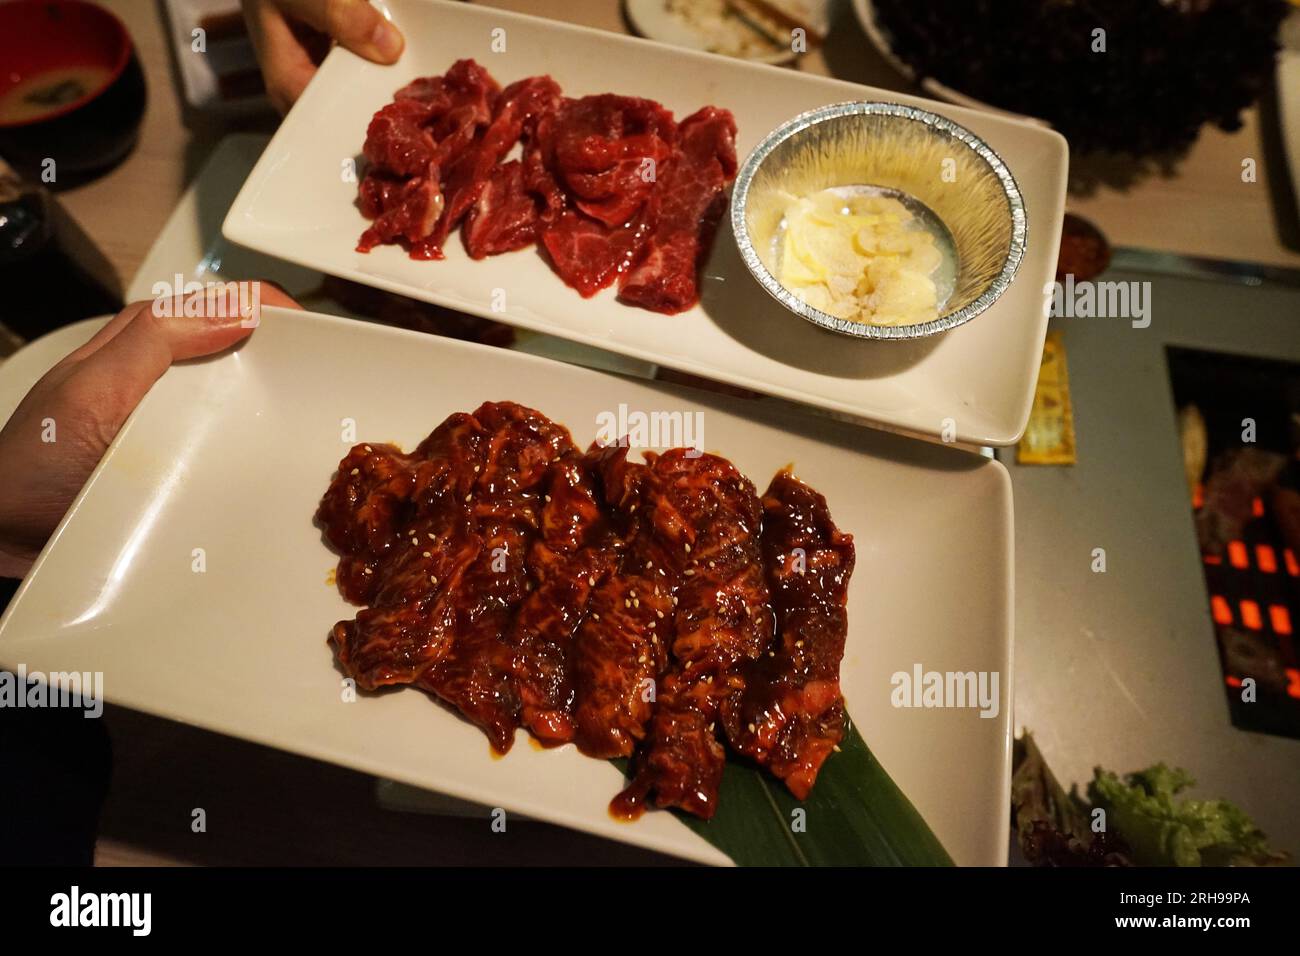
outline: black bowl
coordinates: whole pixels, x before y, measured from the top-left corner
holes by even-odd
[[[83,0],[16,0],[0,4],[0,61],[6,65],[0,76],[0,156],[24,175],[57,189],[115,165],[128,155],[136,141],[146,101],[145,77],[124,24],[111,12]]]

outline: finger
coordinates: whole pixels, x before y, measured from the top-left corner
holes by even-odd
[[[317,68],[280,11],[271,0],[243,0],[245,18],[270,101],[276,110],[282,114],[286,113],[303,91]]]
[[[147,299],[127,304],[121,311],[106,323],[85,343],[64,357],[58,364],[62,365],[79,361],[91,355],[117,334],[144,309],[151,305]]]
[[[173,362],[215,353],[247,337],[258,324],[261,306],[268,305],[301,310],[302,306],[277,285],[269,281],[256,280],[245,283],[229,283],[219,289],[213,286],[169,302],[163,299],[135,303],[113,320],[118,326],[117,334],[110,336],[84,358],[89,359],[112,347],[117,349],[108,357],[110,364],[126,363],[128,356],[144,370],[142,377],[149,377],[145,389]],[[170,305],[165,309],[158,308],[159,303]]]
[[[156,322],[146,328],[155,333],[161,332],[161,337],[170,350],[170,361],[180,361],[221,351],[248,335],[260,322],[262,307],[268,305],[302,310],[302,306],[276,284],[264,280],[230,281],[211,283],[197,292],[171,300],[167,309],[153,309],[150,313]],[[155,334],[148,342],[154,341],[160,337]]]
[[[158,316],[152,309],[143,309],[113,337],[78,365],[66,381],[66,399],[79,407],[92,409],[96,441],[104,447],[113,439],[123,423],[144,396],[172,363],[220,352],[252,334],[253,326],[238,314],[202,315],[184,314]]]
[[[128,304],[93,335],[87,342],[64,357],[55,367],[80,361],[90,356],[116,335],[142,311],[152,307],[158,299],[137,301]],[[251,294],[259,303],[302,310],[302,306],[293,299],[282,287],[270,280],[254,280],[259,289]],[[184,314],[184,299],[175,310],[175,314]]]
[[[371,61],[383,64],[395,63],[404,50],[404,38],[400,31],[377,9],[364,0],[279,0],[281,9],[289,16],[328,34],[342,46]]]

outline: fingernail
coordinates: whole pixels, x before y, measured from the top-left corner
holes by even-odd
[[[381,16],[371,37],[371,44],[378,54],[390,61],[395,61],[403,51],[404,40],[399,30]]]

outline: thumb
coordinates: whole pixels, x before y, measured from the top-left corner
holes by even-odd
[[[144,304],[116,333],[78,363],[70,375],[69,385],[78,402],[96,410],[97,425],[106,445],[147,392],[172,363],[220,352],[252,334],[255,324],[239,314],[237,309],[215,308],[217,301],[200,293],[183,301],[170,300],[181,307],[162,310],[154,307],[157,303]],[[297,306],[289,297],[263,282],[258,293],[262,304]]]
[[[287,15],[327,34],[342,46],[365,58],[381,64],[394,63],[404,50],[404,39],[401,33],[381,12],[364,0],[281,0],[281,6]]]

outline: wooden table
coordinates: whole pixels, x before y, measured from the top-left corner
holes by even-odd
[[[510,836],[492,835],[486,822],[390,813],[376,809],[369,777],[125,711],[112,710],[108,718],[114,741],[115,773],[105,813],[98,860],[105,864],[225,863],[629,863],[662,860],[654,855],[538,823],[511,827]],[[1099,183],[1091,192],[1071,194],[1070,208],[1096,222],[1113,243],[1300,268],[1294,209],[1285,187],[1270,180],[1286,176],[1266,143],[1257,111],[1249,110],[1242,130],[1232,135],[1209,129],[1170,174],[1076,164],[1076,185]],[[108,257],[125,287],[185,188],[221,136],[235,128],[272,128],[267,120],[224,126],[196,122],[185,127],[160,4],[131,0],[99,0],[122,16],[135,40],[150,88],[139,147],[127,161],[98,181],[60,194],[61,201]],[[800,69],[907,92],[915,92],[874,53],[845,0],[836,0],[831,34],[825,47],[802,59]],[[489,0],[489,4],[624,33],[627,29],[617,0]],[[189,829],[190,812],[198,805],[208,810],[209,833],[195,836]],[[1242,183],[1240,171],[1246,157],[1258,162],[1258,182]],[[1133,180],[1121,188],[1106,183]]]

